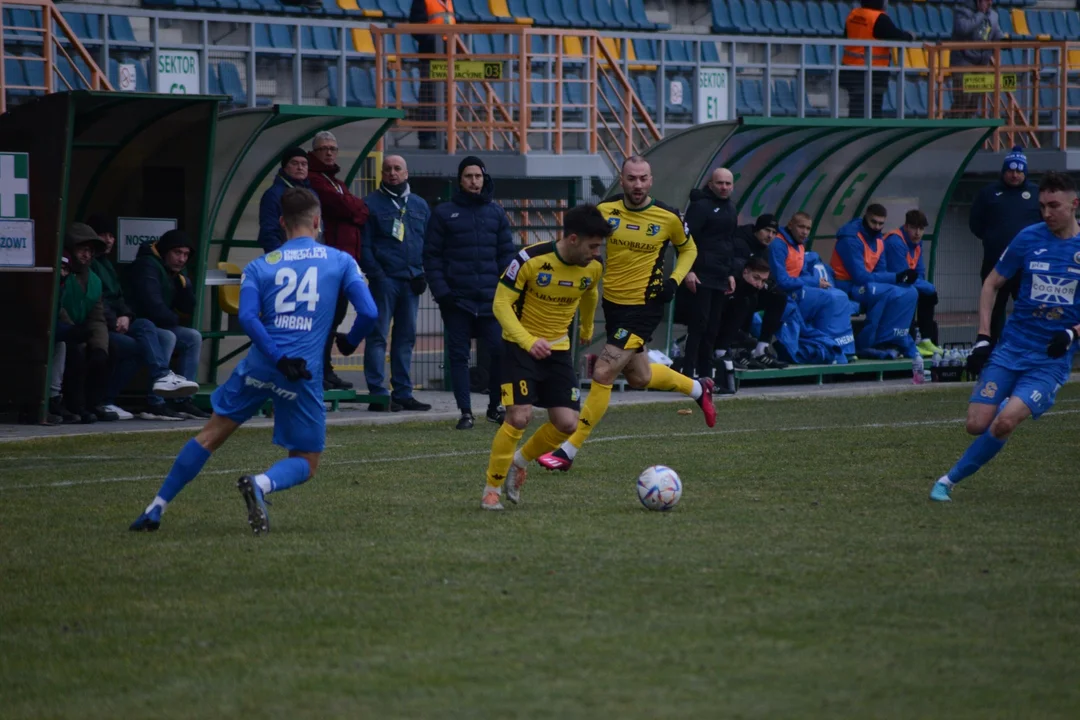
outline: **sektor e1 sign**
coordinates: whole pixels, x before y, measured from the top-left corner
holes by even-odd
[[[695,106],[695,122],[701,123],[729,120],[729,94],[728,73],[727,69],[703,67],[697,70],[697,100]]]

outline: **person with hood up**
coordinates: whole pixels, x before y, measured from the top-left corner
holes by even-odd
[[[184,269],[195,246],[183,231],[175,229],[163,234],[157,241],[142,245],[128,271],[125,295],[137,317],[146,318],[158,328],[169,332],[162,335],[164,357],[171,358],[175,348],[179,347],[181,356],[179,363],[180,375],[189,380],[197,377],[201,352],[202,336],[198,330],[181,324],[185,317],[190,323],[195,307],[194,286]],[[186,419],[205,419],[210,415],[200,409],[187,397],[166,402],[166,408]]]
[[[108,379],[108,359],[109,336],[104,307],[102,281],[90,268],[94,255],[104,249],[104,244],[92,228],[82,223],[73,223],[67,230],[65,236],[65,252],[70,272],[63,285],[57,331],[67,345],[63,386],[66,409],[86,424],[102,421],[115,421],[119,419],[117,414],[106,409],[103,401]]]
[[[981,189],[971,207],[969,218],[969,227],[972,233],[983,242],[983,257],[980,276],[983,281],[988,277],[998,260],[1015,236],[1024,228],[1042,221],[1038,199],[1038,187],[1027,178],[1028,163],[1021,147],[1015,145],[1005,159],[999,180]],[[993,343],[999,338],[1005,321],[1009,297],[1017,298],[1019,286],[1015,279],[1009,279],[999,291],[992,311],[990,333]]]
[[[265,254],[279,248],[285,241],[285,235],[280,223],[281,213],[281,198],[287,189],[297,187],[312,189],[308,180],[309,166],[308,154],[301,148],[293,147],[285,151],[281,158],[281,167],[272,184],[261,196],[259,214],[259,233],[257,241]]]
[[[831,262],[838,288],[848,293],[849,298],[858,303],[866,315],[865,324],[855,339],[856,351],[861,357],[883,359],[896,357],[896,347],[907,357],[915,357],[918,353],[913,340],[908,333],[915,312],[918,294],[913,285],[918,278],[917,270],[909,269],[894,273],[886,270],[882,232],[888,212],[881,204],[873,203],[867,207],[863,217],[854,219],[839,228]]]
[[[694,238],[698,253],[691,270],[684,279],[679,299],[688,308],[686,345],[682,373],[693,379],[703,372],[711,377],[713,353],[725,302],[736,286],[735,273],[731,267],[734,254],[733,239],[738,220],[738,212],[731,198],[734,184],[733,174],[727,168],[717,168],[712,174],[705,188],[692,190],[685,218],[690,236]]]
[[[500,275],[514,258],[515,250],[506,211],[493,198],[493,182],[481,158],[470,155],[461,161],[458,168],[459,189],[450,200],[435,207],[428,224],[424,250],[424,270],[430,290],[440,309],[447,337],[447,348],[456,403],[461,414],[456,429],[471,429],[474,424],[470,395],[469,364],[471,338],[476,337],[482,341],[489,356],[482,362],[488,366],[489,402],[486,417],[489,422],[501,425],[504,419],[499,378],[501,373],[502,329],[494,314],[493,302]]]
[[[345,183],[337,177],[341,169],[338,163],[339,146],[335,136],[330,131],[319,131],[313,138],[311,151],[308,155],[308,180],[320,203],[323,222],[322,242],[353,257],[359,265],[362,259],[361,252],[362,229],[368,219],[369,211],[363,200],[352,194]],[[351,389],[353,384],[340,378],[334,371],[330,359],[331,349],[334,343],[336,330],[345,317],[348,305],[347,299],[343,296],[338,299],[333,322],[333,330],[327,339],[324,351],[324,363],[323,382],[325,390]]]
[[[165,354],[162,340],[169,332],[159,330],[149,319],[137,317],[125,300],[118,270],[109,255],[116,242],[115,228],[111,220],[98,213],[88,218],[86,224],[94,230],[104,245],[104,249],[92,260],[91,269],[102,280],[104,309],[109,335],[110,374],[104,401],[106,409],[117,414],[121,420],[133,419],[133,415],[116,404],[118,395],[132,379],[140,364],[145,364],[149,371],[151,391],[147,398],[147,409],[139,415],[143,419],[182,419],[175,413],[164,408],[164,397],[185,397],[198,393],[199,385],[172,372],[169,367],[170,357]],[[173,344],[169,338],[167,344]],[[155,411],[167,411],[160,414]]]
[[[1000,28],[997,13],[991,6],[991,0],[963,0],[954,6],[953,13],[954,20],[951,41],[956,42],[996,42],[1002,40],[1003,34]],[[966,93],[963,89],[964,72],[952,72],[952,117],[961,118],[975,116],[979,98],[983,93]],[[990,66],[994,52],[989,49],[953,50],[950,54],[950,63],[953,68],[972,66]]]

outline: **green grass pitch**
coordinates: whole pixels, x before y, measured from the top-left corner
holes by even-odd
[[[521,505],[496,514],[478,509],[492,425],[457,433],[448,423],[332,428],[318,478],[272,499],[270,536],[252,537],[235,481],[241,471],[261,471],[280,456],[267,430],[242,430],[171,505],[157,534],[132,534],[125,529],[149,501],[188,433],[109,435],[0,445],[0,714],[1,718],[510,718],[1080,718],[1080,386],[1064,387],[1052,415],[1023,425],[995,462],[957,488],[951,505],[931,504],[926,493],[969,443],[962,426],[967,388],[848,399],[741,401],[720,404],[717,429],[675,411],[687,403],[613,409],[567,476],[532,468]],[[648,513],[637,503],[634,481],[641,469],[657,462],[676,468],[685,483],[681,504],[671,513]]]

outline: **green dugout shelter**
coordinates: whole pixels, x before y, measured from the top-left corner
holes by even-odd
[[[904,211],[919,207],[931,222],[925,239],[931,241],[928,275],[933,275],[939,229],[951,196],[969,161],[1001,121],[995,120],[913,120],[789,119],[745,117],[738,120],[699,125],[660,141],[643,154],[653,167],[653,196],[675,207],[686,207],[690,190],[703,186],[715,168],[726,167],[732,171],[736,181],[735,198],[743,224],[763,213],[774,213],[784,225],[793,213],[803,210],[815,220],[809,243],[828,260],[838,227],[859,215],[870,202],[882,203],[889,211],[888,229],[902,224]]]
[[[20,236],[18,253],[0,253],[0,302],[7,310],[0,332],[0,412],[17,413],[27,420],[43,420],[49,396],[64,229],[70,223],[97,211],[114,217],[168,218],[200,243],[206,239],[205,226],[219,97],[84,91],[49,94],[0,115],[0,213],[6,237]],[[204,253],[193,259],[193,276],[198,276],[206,265]],[[20,198],[9,208],[2,197],[9,189]]]

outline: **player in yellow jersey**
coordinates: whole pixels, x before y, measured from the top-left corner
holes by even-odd
[[[503,510],[500,500],[504,480],[509,500],[518,504],[528,461],[556,447],[578,428],[579,389],[570,351],[569,328],[580,305],[580,335],[587,342],[591,340],[603,269],[599,251],[612,229],[595,205],[581,205],[565,213],[563,237],[559,241],[534,244],[522,250],[504,271],[495,294],[493,310],[503,329],[502,403],[506,408],[505,419],[493,441],[481,507],[490,510]],[[534,404],[548,409],[549,421],[538,429],[519,451],[515,450],[531,417]]]
[[[620,175],[622,194],[598,206],[614,230],[607,244],[607,257],[603,283],[603,307],[607,332],[607,342],[595,365],[591,386],[577,430],[558,448],[539,457],[538,462],[547,469],[569,470],[575,456],[606,411],[613,382],[621,372],[632,387],[681,392],[696,400],[702,410],[708,427],[714,427],[716,415],[712,397],[714,383],[710,378],[692,379],[658,363],[650,363],[645,349],[679,285],[690,270],[697,255],[696,247],[677,211],[650,197],[652,179],[650,166],[642,157],[634,156],[624,162]],[[671,276],[664,278],[664,253],[669,242],[678,254]]]

